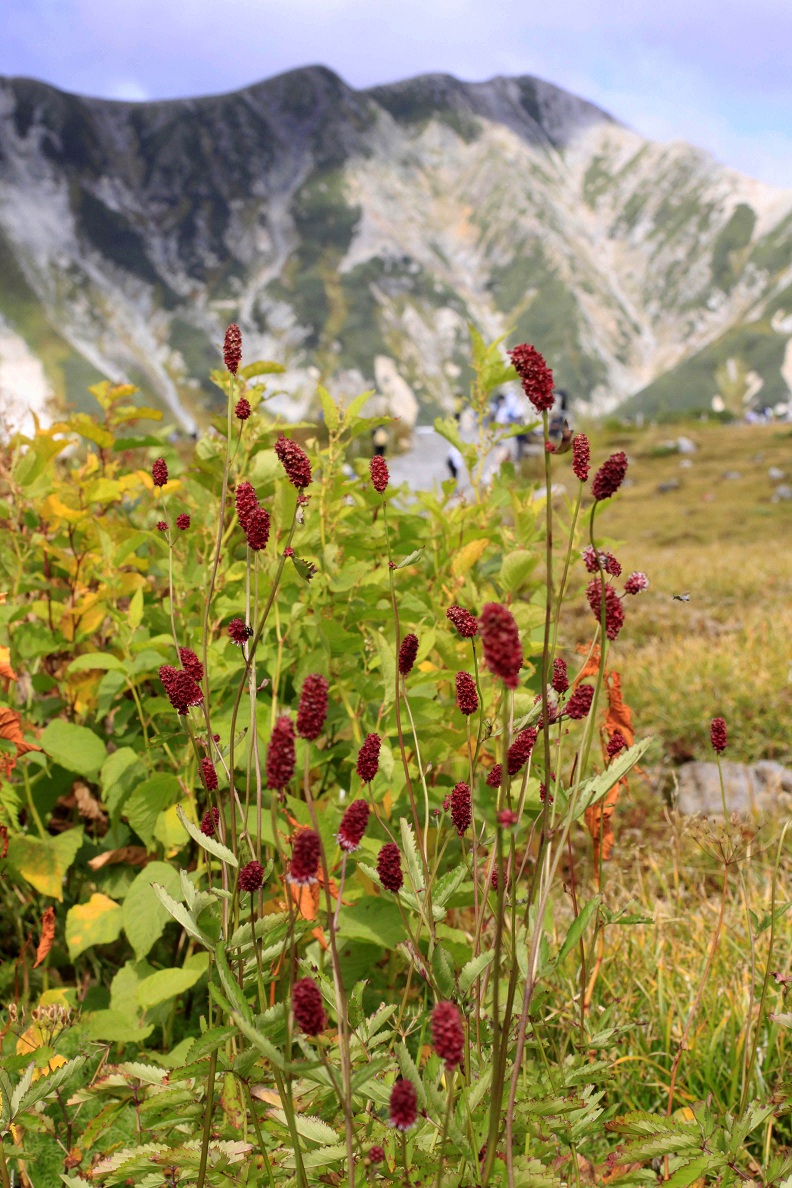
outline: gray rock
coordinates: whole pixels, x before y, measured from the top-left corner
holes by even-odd
[[[735,470],[727,470],[721,477],[725,480],[739,480],[742,476],[742,472]]]
[[[792,500],[792,486],[785,484],[781,484],[776,488],[772,498],[772,502],[787,501]]]
[[[679,436],[676,442],[676,447],[679,453],[684,454],[694,454],[697,450],[697,446],[690,438],[683,436]]]
[[[785,472],[778,467],[773,466],[768,469],[768,476],[771,481],[780,482],[785,476]]]
[[[677,490],[680,486],[680,481],[673,479],[659,484],[656,491],[660,494],[668,493]]]
[[[792,805],[792,770],[773,761],[763,760],[751,766],[723,760],[722,765],[727,808],[729,812],[747,813],[776,813],[789,810]],[[685,815],[702,814],[709,816],[722,814],[722,803],[717,763],[696,761],[683,764],[678,773],[678,810]]]

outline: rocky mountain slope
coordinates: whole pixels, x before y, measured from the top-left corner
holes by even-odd
[[[472,85],[438,74],[356,92],[328,69],[310,66],[224,96],[138,104],[85,99],[27,79],[0,79],[0,391],[9,399],[41,404],[48,392],[75,400],[98,375],[131,379],[188,427],[204,418],[213,398],[206,372],[217,364],[224,326],[235,318],[244,329],[246,358],[269,357],[287,364],[281,408],[295,414],[310,401],[317,378],[346,393],[374,385],[405,413],[417,406],[423,419],[450,405],[467,384],[467,321],[488,335],[535,342],[573,398],[601,411],[619,406],[653,415],[674,409],[710,407],[714,395],[736,409],[750,399],[772,404],[788,400],[792,372],[792,195],[744,178],[686,143],[652,144],[590,104],[534,77],[500,78]]]

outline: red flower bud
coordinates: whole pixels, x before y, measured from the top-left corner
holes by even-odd
[[[523,662],[522,648],[516,623],[512,614],[506,607],[496,603],[488,603],[483,608],[479,623],[485,661],[489,669],[496,677],[500,677],[508,688],[517,688],[519,681],[519,672]]]
[[[203,757],[200,764],[203,781],[208,791],[215,791],[218,787],[218,779],[216,770],[210,758]]]
[[[572,443],[572,452],[573,456],[572,463],[573,472],[580,482],[586,482],[588,478],[591,458],[590,444],[586,435],[581,433],[575,436]]]
[[[468,716],[476,712],[479,705],[479,701],[474,678],[466,672],[458,672],[455,679],[456,689],[456,699],[458,708],[463,715]]]
[[[306,677],[302,690],[298,710],[296,727],[297,733],[300,737],[309,741],[313,741],[321,734],[328,710],[328,683],[324,676],[317,674],[311,674]]]
[[[405,636],[401,643],[398,656],[398,667],[399,673],[403,676],[407,676],[412,669],[417,655],[419,644],[417,636],[411,633]]]
[[[176,669],[168,665],[162,665],[159,670],[159,677],[171,704],[180,716],[186,715],[190,706],[201,704],[203,700],[203,693],[200,687],[186,671]]]
[[[615,731],[609,740],[606,749],[608,757],[612,759],[622,751],[628,748],[627,742],[619,731]]]
[[[502,765],[496,763],[489,773],[485,781],[488,787],[499,788],[502,782]]]
[[[237,419],[243,422],[247,420],[251,415],[252,410],[249,401],[244,397],[240,397],[235,407],[235,415]]]
[[[152,466],[152,478],[155,486],[160,488],[165,486],[168,481],[168,468],[164,458],[157,458]]]
[[[446,610],[446,616],[459,633],[464,638],[472,638],[478,633],[479,627],[476,618],[467,610],[457,605],[453,605]]]
[[[289,716],[283,715],[277,719],[271,735],[267,752],[266,765],[267,788],[277,790],[286,789],[294,774],[296,761],[293,724]]]
[[[470,826],[472,817],[471,806],[471,792],[468,784],[463,781],[456,784],[451,793],[451,817],[458,834],[461,838]]]
[[[183,668],[198,685],[203,681],[204,671],[202,663],[191,649],[184,647],[179,649],[179,657]]]
[[[337,836],[339,845],[345,852],[351,852],[359,848],[363,836],[367,825],[370,810],[367,802],[362,799],[358,799],[348,806],[342,818]]]
[[[568,690],[569,686],[569,682],[566,661],[562,658],[556,658],[553,663],[553,670],[552,687],[558,694],[562,694]]]
[[[436,1004],[432,1012],[431,1024],[432,1038],[435,1050],[449,1072],[462,1063],[464,1048],[464,1032],[458,1007],[452,1002],[444,1001]]]
[[[537,411],[542,412],[552,409],[554,402],[554,384],[552,371],[547,365],[543,357],[532,345],[520,344],[508,353],[514,367],[521,381],[523,392]]]
[[[395,1082],[391,1091],[389,1107],[391,1124],[400,1131],[407,1131],[415,1125],[417,1120],[417,1091],[411,1081],[400,1079]]]
[[[305,977],[294,984],[292,995],[292,1005],[295,1021],[302,1032],[309,1036],[315,1036],[321,1033],[327,1026],[327,1021],[320,989],[311,977]]]
[[[251,483],[245,481],[239,484],[236,489],[235,498],[235,505],[238,519],[240,526],[244,532],[248,520],[252,512],[259,507],[257,496]]]
[[[289,881],[297,885],[309,885],[317,882],[320,853],[320,842],[319,835],[311,829],[300,829],[294,838],[293,847],[288,876]]]
[[[359,777],[363,782],[371,782],[377,774],[379,765],[379,756],[381,745],[381,738],[375,733],[370,733],[366,738],[358,754],[356,769]]]
[[[265,548],[269,538],[270,530],[270,516],[266,509],[256,506],[248,515],[243,529],[248,547],[252,550],[257,552]]]
[[[605,583],[605,606],[606,634],[608,639],[613,640],[617,638],[624,623],[624,611],[622,602],[612,585]],[[598,622],[601,618],[602,587],[599,579],[593,579],[587,586],[587,599],[591,610]]]
[[[385,459],[379,455],[375,455],[371,460],[369,465],[371,482],[376,492],[382,494],[388,486],[389,478],[389,472]]]
[[[610,456],[602,465],[595,475],[592,486],[592,490],[595,500],[601,501],[611,497],[620,487],[625,477],[628,466],[628,460],[626,455],[622,450]]]
[[[236,375],[242,357],[242,340],[240,328],[237,324],[231,323],[227,328],[224,339],[223,351],[224,361],[227,368],[232,374]]]
[[[227,628],[228,634],[235,644],[240,645],[244,644],[253,634],[252,628],[245,623],[242,619],[237,617],[230,621]]]
[[[262,865],[257,860],[252,860],[240,869],[238,879],[238,888],[240,892],[254,893],[262,887],[264,871]]]
[[[191,520],[190,516],[185,513],[180,513],[176,519],[176,527],[181,531],[185,531],[190,528]]]
[[[711,743],[714,750],[719,754],[725,750],[727,745],[727,730],[724,718],[719,716],[713,719],[711,723],[710,733]]]
[[[282,435],[277,440],[274,447],[275,452],[292,484],[300,490],[306,487],[312,482],[312,472],[310,462],[306,454],[298,444]]]
[[[206,812],[202,819],[200,827],[201,832],[206,836],[211,837],[215,835],[220,817],[219,808],[213,807]]]
[[[510,776],[517,775],[531,755],[537,736],[537,730],[533,727],[528,727],[518,734],[509,748],[507,754],[507,768]]]
[[[580,684],[570,698],[565,709],[565,714],[571,719],[576,720],[580,720],[586,717],[590,711],[593,700],[594,692],[593,686],[586,684]]]
[[[377,861],[377,870],[382,886],[393,893],[398,893],[404,882],[401,864],[401,856],[398,846],[394,843],[386,843],[380,850]]]

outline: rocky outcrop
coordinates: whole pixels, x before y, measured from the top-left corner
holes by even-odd
[[[75,398],[98,375],[132,379],[188,426],[205,415],[216,395],[206,375],[218,363],[224,325],[233,318],[243,326],[247,357],[271,357],[288,365],[282,410],[298,414],[312,398],[317,378],[348,395],[386,376],[398,403],[416,400],[426,415],[449,408],[467,388],[467,322],[493,337],[507,330],[541,346],[570,395],[598,412],[624,403],[632,412],[708,406],[715,396],[727,407],[786,400],[792,330],[792,195],[744,178],[686,144],[652,144],[593,105],[534,77],[500,78],[473,85],[439,74],[357,92],[326,68],[310,66],[227,95],[138,104],[85,99],[24,78],[0,80],[0,320],[41,363],[52,391]],[[22,383],[23,370],[5,364],[5,383]]]
[[[752,766],[723,760],[722,767],[727,811],[743,814],[788,812],[792,804],[792,770],[772,761],[760,761]],[[715,816],[722,814],[722,798],[717,764],[712,762],[689,762],[681,766],[678,772],[678,794],[677,807],[685,815],[699,814]]]

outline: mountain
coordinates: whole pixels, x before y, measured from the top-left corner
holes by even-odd
[[[594,410],[649,414],[709,407],[715,394],[737,410],[750,398],[769,404],[788,400],[792,378],[792,195],[741,176],[687,143],[653,144],[591,104],[534,77],[500,78],[473,84],[436,74],[358,92],[326,68],[308,66],[230,94],[164,102],[128,103],[79,97],[29,79],[0,78],[0,386],[10,398],[40,404],[47,392],[80,402],[86,386],[101,376],[132,380],[189,428],[204,419],[215,397],[206,373],[218,364],[224,325],[235,319],[243,326],[246,359],[273,358],[287,365],[280,407],[295,416],[309,404],[318,379],[347,394],[375,385],[405,416],[418,406],[422,420],[447,407],[468,384],[468,320],[488,336],[535,342],[554,367],[558,383]]]

